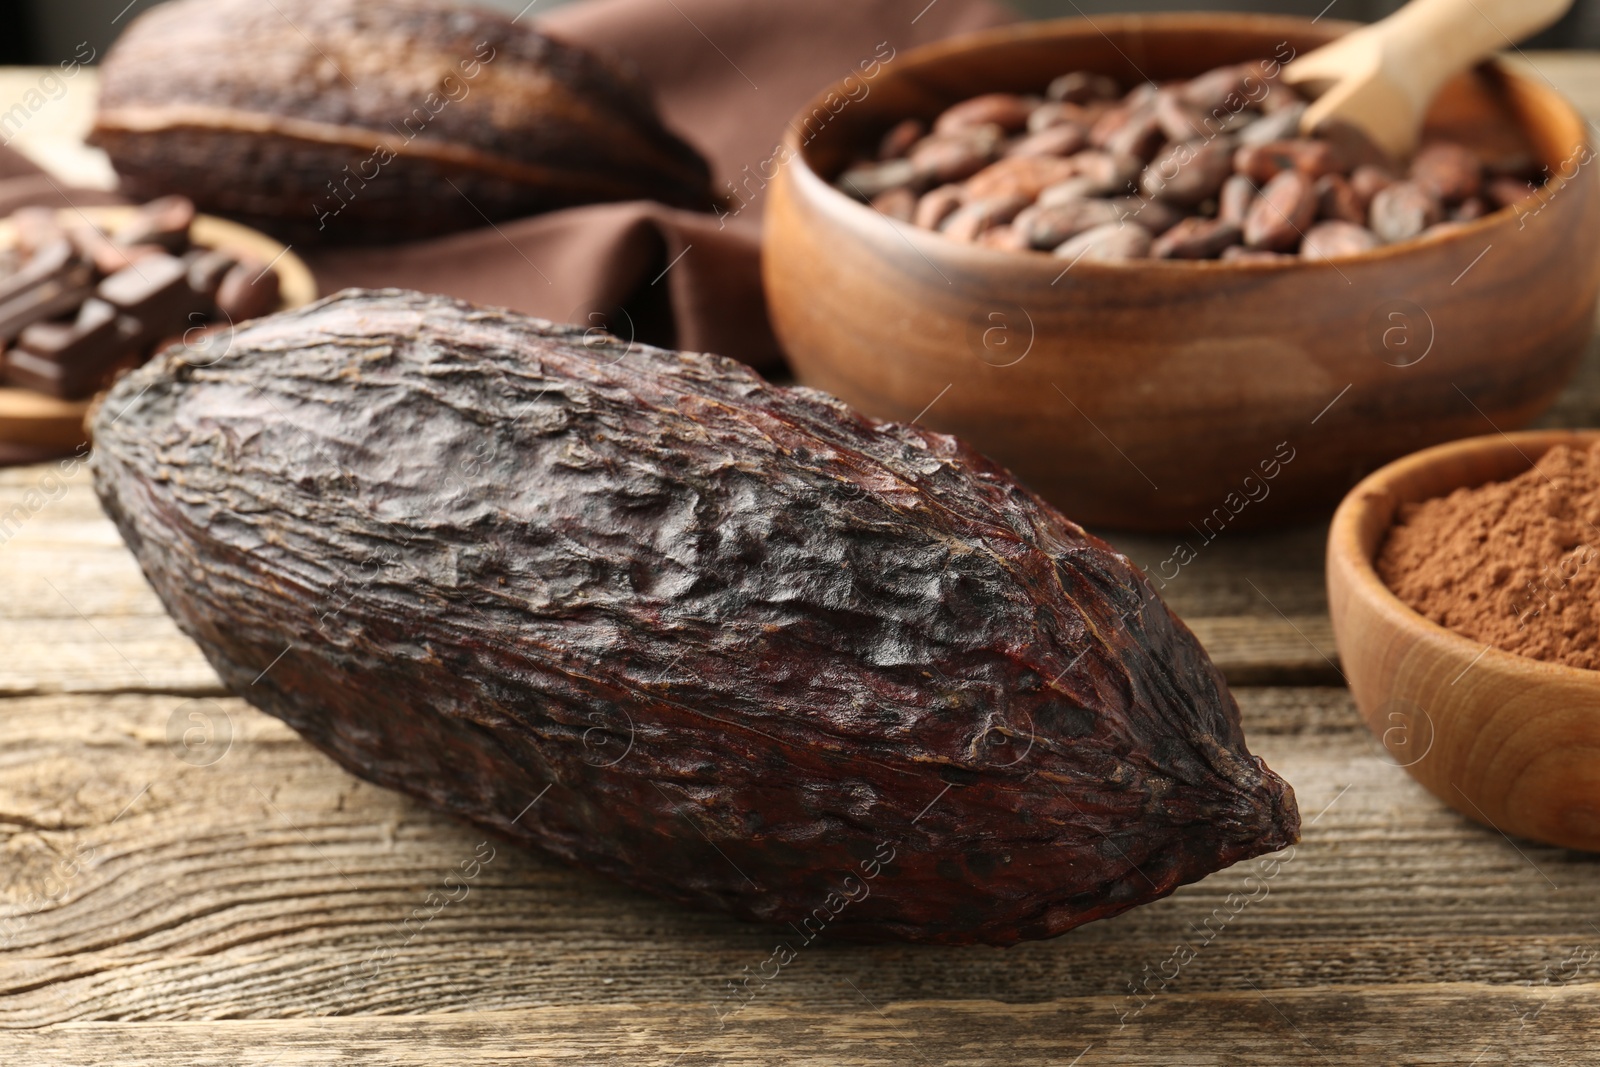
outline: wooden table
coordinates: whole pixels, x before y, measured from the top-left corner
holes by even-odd
[[[1168,587],[1169,601],[1201,635],[1236,687],[1252,747],[1295,785],[1305,817],[1304,840],[1268,879],[1245,864],[1151,905],[1053,941],[1002,950],[817,945],[804,952],[746,1009],[726,1019],[728,982],[767,959],[775,931],[668,905],[499,842],[464,896],[439,909],[426,901],[479,850],[484,834],[347,775],[282,725],[226,694],[198,653],[167,618],[92,496],[83,472],[37,467],[0,472],[0,1063],[29,1065],[574,1064],[1192,1064],[1593,1063],[1600,1016],[1600,863],[1594,857],[1507,839],[1452,812],[1415,785],[1361,726],[1338,672],[1321,579],[1322,527],[1219,539]],[[1600,57],[1534,55],[1537,68],[1600,113]],[[1600,345],[1547,423],[1600,426]],[[1171,554],[1166,540],[1120,540],[1147,567]]]

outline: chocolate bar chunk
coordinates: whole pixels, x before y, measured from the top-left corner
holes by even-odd
[[[188,265],[178,258],[162,253],[150,256],[102,280],[96,290],[96,295],[139,323],[140,329],[134,343],[136,347],[148,344],[167,334],[182,331],[188,324],[189,315],[204,311],[204,299],[193,292],[188,283]]]
[[[87,264],[78,259],[70,243],[62,238],[37,251],[16,273],[0,279],[0,343],[10,343],[29,325],[59,316],[76,309],[89,294],[90,269]]]
[[[115,242],[97,227],[86,222],[82,222],[68,229],[68,237],[81,256],[90,261],[100,274],[110,275],[154,254],[165,254],[165,249],[154,244],[125,245]]]
[[[124,331],[139,328],[106,302],[91,298],[85,302],[74,323],[44,322],[25,328],[6,358],[6,377],[10,384],[69,399],[92,394],[130,351],[130,339]]]
[[[113,240],[122,246],[156,245],[173,254],[181,254],[189,248],[189,230],[195,216],[195,207],[192,201],[182,196],[173,195],[159,198],[140,206],[134,216],[114,233]]]
[[[230,322],[237,323],[265,315],[276,309],[280,300],[279,280],[276,272],[255,261],[245,259],[226,272],[215,295],[216,305]]]

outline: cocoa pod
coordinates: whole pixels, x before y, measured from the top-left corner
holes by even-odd
[[[1217,219],[1192,216],[1183,219],[1154,241],[1150,255],[1155,258],[1196,259],[1215,258],[1231,245],[1237,244],[1241,236],[1241,228],[1236,224]]]
[[[1233,142],[1225,137],[1212,140],[1188,142],[1170,146],[1153,160],[1142,174],[1141,188],[1145,196],[1189,207],[1216,196],[1232,170]]]
[[[773,387],[733,360],[656,349],[436,296],[351,292],[241,328],[220,361],[192,366],[176,348],[122,379],[98,411],[92,466],[96,490],[159,597],[230,688],[361,776],[528,845],[677,901],[800,928],[821,908],[829,936],[1000,944],[1045,937],[1163,896],[1221,867],[1291,844],[1300,824],[1291,789],[1246,749],[1237,708],[1218,671],[1135,566],[959,441],[913,427],[869,422],[817,391]]]
[[[935,134],[950,134],[986,126],[997,126],[1008,133],[1025,129],[1037,101],[1009,93],[989,93],[967,99],[950,107],[938,116],[933,127]]]
[[[1116,99],[1123,93],[1118,83],[1113,78],[1085,71],[1078,71],[1062,75],[1053,80],[1047,88],[1046,97],[1051,101],[1083,105],[1098,100],[1110,101]]]
[[[1243,228],[1244,243],[1250,247],[1284,252],[1293,250],[1316,217],[1317,202],[1310,179],[1298,170],[1284,170],[1267,183],[1249,209]]]
[[[1451,142],[1433,142],[1422,147],[1413,158],[1409,178],[1431,196],[1447,204],[1455,204],[1477,195],[1483,187],[1483,166],[1477,156],[1464,146]]]
[[[1442,219],[1440,205],[1432,196],[1415,183],[1404,181],[1395,183],[1377,192],[1369,208],[1369,228],[1385,241],[1391,243],[1415,237]]]
[[[1331,220],[1318,223],[1306,232],[1300,251],[1301,259],[1318,261],[1359,254],[1377,247],[1382,243],[1374,233],[1363,226],[1345,221]]]
[[[647,199],[708,211],[713,202],[708,165],[696,151],[664,127],[641,80],[617,63],[540,33],[527,21],[439,0],[396,0],[378,5],[357,0],[173,0],[138,15],[112,47],[100,68],[100,100],[90,140],[108,153],[125,193],[140,200],[180,192],[204,211],[229,215],[295,242],[385,241],[480,227],[482,222],[590,202]]]
[[[1095,262],[1122,262],[1149,257],[1153,242],[1152,234],[1137,223],[1120,222],[1098,226],[1077,235],[1054,249],[1053,255],[1075,263],[1084,260]]]

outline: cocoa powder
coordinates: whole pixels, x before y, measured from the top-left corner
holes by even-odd
[[[1546,453],[1532,469],[1510,480],[1452,492],[1449,496],[1403,506],[1375,562],[1381,578],[1402,601],[1434,622],[1505,651],[1578,668],[1600,669],[1600,444],[1586,450],[1559,446]]]

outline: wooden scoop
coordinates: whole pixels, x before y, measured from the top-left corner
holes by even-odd
[[[1571,5],[1573,0],[1413,0],[1390,17],[1357,30],[1286,65],[1282,79],[1317,97],[1302,119],[1301,130],[1309,134],[1344,125],[1355,127],[1395,160],[1407,160],[1414,150],[1427,108],[1444,82],[1495,52],[1553,24]]]

